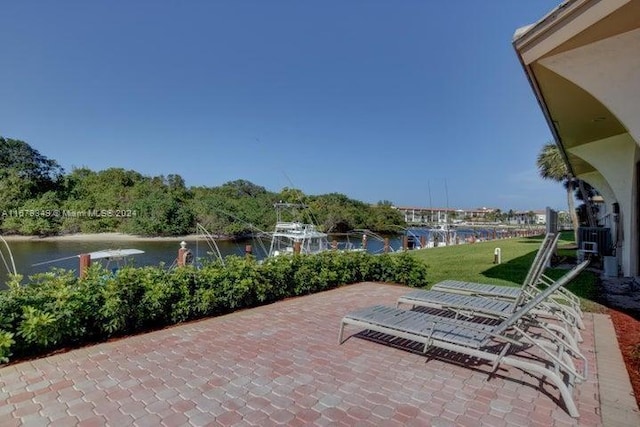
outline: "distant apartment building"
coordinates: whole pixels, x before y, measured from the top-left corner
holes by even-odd
[[[468,223],[466,224],[496,222],[505,222],[510,225],[543,225],[547,223],[546,210],[541,209],[530,211],[504,212],[499,209],[486,207],[470,209],[442,208],[424,207],[413,207],[399,206],[394,208],[400,211],[403,215],[406,223],[412,225],[422,225],[445,224]]]
[[[512,225],[543,225],[547,223],[546,214],[546,210],[535,210],[533,211],[517,211],[508,219],[508,223]]]
[[[490,220],[489,215],[498,209],[484,207],[480,208],[470,209],[441,208],[425,207],[401,207],[394,207],[404,215],[405,222],[415,225],[430,224],[452,224],[464,222],[482,222]]]

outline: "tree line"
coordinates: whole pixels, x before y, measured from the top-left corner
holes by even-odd
[[[303,204],[308,206],[303,220],[314,223],[326,232],[344,232],[354,229],[368,229],[378,232],[396,232],[405,225],[402,215],[386,200],[373,206],[338,193],[319,195],[307,195],[298,189],[286,188],[279,192],[273,192],[246,180],[235,180],[216,187],[187,187],[183,178],[176,174],[149,177],[135,171],[116,168],[96,171],[83,167],[67,172],[54,160],[43,155],[24,141],[0,137],[0,232],[7,234],[37,235],[44,236],[73,233],[119,232],[144,236],[175,236],[194,233],[198,223],[214,234],[238,238],[261,231],[270,231],[276,222],[275,203],[280,202]]]

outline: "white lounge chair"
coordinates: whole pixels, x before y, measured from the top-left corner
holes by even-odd
[[[450,280],[446,280],[433,285],[431,291],[451,293],[480,297],[488,297],[513,303],[529,294],[536,293],[539,285],[547,286],[554,282],[551,278],[543,274],[556,245],[559,234],[548,233],[545,237],[526,277],[521,287],[514,287]],[[561,288],[551,296],[553,301],[549,303],[558,317],[570,325],[575,325],[575,336],[580,340],[579,330],[584,327],[582,320],[583,314],[580,307],[580,299],[565,288]],[[432,294],[432,298],[443,302],[447,295],[440,295]],[[424,295],[419,298],[419,294],[429,291],[417,291],[413,294],[413,298],[427,299]],[[537,314],[541,316],[545,312],[538,310]],[[501,305],[497,301],[495,305]]]
[[[538,294],[507,318],[497,323],[467,321],[434,314],[383,306],[370,307],[348,314],[342,318],[339,335],[339,342],[343,343],[345,325],[350,325],[392,336],[409,340],[424,344],[424,352],[432,348],[450,351],[487,361],[493,364],[493,372],[501,365],[510,365],[532,374],[539,374],[551,381],[558,389],[568,412],[572,417],[578,417],[579,413],[572,396],[572,390],[575,385],[585,380],[587,376],[587,365],[585,359],[582,371],[577,369],[566,350],[571,351],[571,347],[560,337],[551,335],[541,339],[536,332],[539,325],[530,315],[532,310],[547,299],[558,289],[566,284],[578,274],[577,269],[572,269],[553,285]],[[531,350],[536,350],[538,356],[533,358]]]
[[[510,299],[516,299],[520,294],[520,290],[524,287],[535,285],[540,279],[552,255],[559,238],[559,233],[547,233],[544,238],[539,249],[523,282],[521,287],[512,287],[450,280],[446,280],[433,285],[432,289],[446,292],[457,293],[468,295],[479,295],[492,296]]]
[[[493,297],[469,295],[432,290],[416,290],[400,297],[397,302],[397,308],[404,304],[414,307],[426,307],[452,311],[458,316],[465,318],[484,317],[499,319],[508,318],[523,305],[536,296],[541,290],[534,287],[522,287],[515,299],[504,299]],[[579,328],[583,327],[582,312],[578,313],[570,307],[558,302],[554,295],[564,288],[559,288],[547,299],[531,309],[530,315],[540,317],[539,321],[550,331],[561,334],[564,338],[570,342],[575,351],[579,353],[578,344],[582,339]],[[587,267],[590,261],[584,261],[571,271],[577,275]],[[555,281],[545,280],[544,285],[549,288]]]

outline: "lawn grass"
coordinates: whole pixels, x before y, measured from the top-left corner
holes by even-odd
[[[410,252],[414,256],[427,264],[428,268],[426,288],[430,288],[433,284],[449,279],[464,281],[510,286],[521,286],[543,240],[543,236],[514,238],[435,248]],[[569,284],[568,289],[581,298],[583,309],[587,311],[600,311],[604,308],[597,303],[597,277],[593,272],[585,271]],[[562,232],[558,244],[560,248],[574,243],[573,232]],[[557,253],[561,259],[571,262],[575,261],[575,250],[567,249],[562,249]],[[552,278],[558,278],[567,271],[563,269],[552,268],[546,271],[546,275]],[[501,264],[494,264],[494,251],[497,247],[501,249]]]

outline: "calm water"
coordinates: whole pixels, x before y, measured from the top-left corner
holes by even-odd
[[[26,277],[30,275],[48,271],[52,268],[60,268],[78,270],[79,262],[77,255],[84,253],[108,249],[140,249],[146,253],[129,258],[129,262],[136,266],[157,265],[164,263],[168,268],[176,259],[181,239],[174,241],[149,242],[143,241],[54,241],[15,241],[9,242],[18,273]],[[243,256],[247,244],[252,245],[254,255],[259,259],[264,258],[269,247],[269,241],[262,242],[249,240],[240,242],[218,241],[217,244],[223,256],[234,255]],[[208,253],[210,249],[204,240],[198,241],[188,241],[188,247],[197,258],[212,258]],[[374,253],[383,252],[383,241],[368,239],[368,251]],[[6,288],[7,272],[0,258],[0,289]],[[340,237],[336,239],[340,242],[341,246],[347,243],[360,247],[361,239]],[[397,249],[401,243],[400,238],[395,238],[390,240],[392,248]]]
[[[163,264],[168,267],[172,265],[176,259],[181,239],[170,241],[147,242],[143,241],[60,241],[14,241],[9,243],[15,262],[18,273],[26,277],[30,275],[48,271],[53,267],[74,270],[78,269],[78,254],[108,249],[126,249],[133,248],[145,251],[146,253],[129,258],[128,262],[136,266],[157,265]],[[243,256],[247,244],[252,245],[254,255],[259,259],[265,258],[269,247],[269,241],[248,240],[239,242],[221,241],[216,242],[223,256],[234,255]],[[204,240],[186,242],[196,258],[212,258],[208,253],[210,249]],[[338,240],[341,248],[349,244],[355,247],[361,247],[361,237],[331,236],[330,241],[334,239]],[[384,242],[369,236],[367,243],[367,250],[371,253],[382,253]],[[6,288],[7,272],[0,258],[0,289]],[[424,229],[410,229],[409,234],[418,238],[423,235],[430,240],[431,234],[428,230]],[[402,244],[402,236],[390,237],[390,245],[393,250],[399,250]],[[457,229],[457,235],[462,239],[469,235],[474,234],[474,230],[467,230]]]

